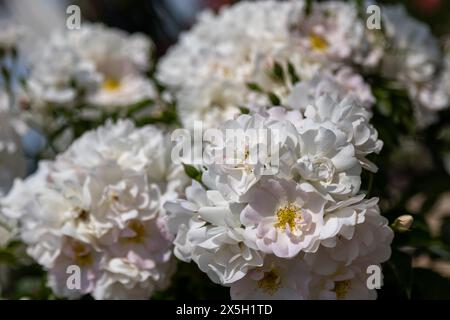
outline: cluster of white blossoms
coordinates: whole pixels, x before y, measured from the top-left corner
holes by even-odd
[[[380,212],[377,198],[370,198],[362,173],[376,174],[378,167],[370,159],[384,147],[372,122],[372,109],[381,93],[406,94],[414,107],[417,125],[424,127],[436,119],[436,113],[450,105],[450,54],[444,55],[428,27],[410,17],[401,6],[380,6],[381,29],[370,29],[357,1],[240,1],[216,13],[204,11],[197,22],[153,69],[151,40],[140,34],[130,34],[98,24],[84,23],[79,30],[56,30],[43,41],[17,43],[29,70],[17,95],[25,96],[26,104],[17,96],[9,108],[3,108],[0,100],[0,247],[16,236],[26,244],[28,254],[48,272],[48,284],[56,296],[74,299],[88,294],[97,299],[145,299],[168,287],[177,259],[194,263],[215,283],[229,287],[232,299],[375,299],[383,275],[377,272],[374,283],[368,278],[390,258],[393,232]],[[131,116],[152,101],[174,107],[186,133],[198,122],[226,139],[218,142],[215,134],[202,136],[202,163],[191,182],[186,176],[190,168],[174,162],[169,133],[152,124],[139,128],[130,120],[108,121]],[[26,179],[15,179],[25,174],[25,161],[11,117],[11,107],[22,111],[48,133],[49,148],[66,150],[53,160],[40,161],[37,171]],[[17,57],[15,28],[0,32],[0,50]],[[160,95],[150,75],[154,70],[165,91]]]
[[[100,24],[83,23],[82,28],[73,30],[56,31],[49,35],[48,41],[38,43],[27,56],[30,66],[30,75],[27,83],[31,100],[31,107],[40,111],[49,107],[71,107],[80,102],[96,107],[91,113],[112,112],[122,107],[154,97],[155,91],[153,85],[144,74],[151,66],[151,53],[153,45],[150,39],[141,34],[134,34],[130,35],[123,31],[106,27]]]
[[[384,57],[379,49],[378,34],[369,33],[352,4],[341,2],[314,3],[309,13],[304,1],[262,1],[239,3],[223,10],[216,16],[208,12],[202,15],[199,21],[163,59],[158,69],[160,79],[168,84],[176,94],[183,124],[189,129],[197,119],[207,128],[213,128],[225,138],[221,142],[209,135],[205,137],[201,180],[196,180],[186,189],[185,197],[166,203],[170,232],[174,234],[175,255],[182,261],[195,263],[216,283],[230,287],[232,299],[376,299],[376,290],[367,283],[370,271],[389,259],[393,234],[386,219],[380,213],[377,198],[367,198],[360,186],[362,170],[376,172],[378,167],[367,158],[381,151],[383,144],[371,122],[372,114],[369,108],[376,102],[370,87],[351,65],[369,69],[382,63]],[[255,132],[264,132],[266,139],[252,139]],[[238,141],[230,132],[239,132],[244,138]]]
[[[202,120],[209,127],[240,113],[238,106],[267,104],[267,97],[248,89],[248,83],[257,83],[265,90],[278,95],[283,106],[292,107],[285,99],[292,89],[293,83],[288,77],[282,81],[275,81],[267,74],[278,61],[288,74],[287,65],[298,74],[298,81],[310,81],[320,73],[324,72],[335,78],[346,88],[357,93],[368,108],[375,103],[370,87],[353,67],[371,74],[378,73],[396,82],[409,93],[416,108],[416,116],[420,126],[429,124],[435,112],[449,106],[449,94],[444,83],[446,71],[439,71],[443,58],[436,39],[431,34],[428,27],[408,16],[402,6],[381,6],[381,29],[368,29],[364,18],[365,12],[360,13],[354,3],[338,1],[313,2],[309,9],[305,0],[280,2],[274,1],[241,2],[221,10],[217,16],[208,11],[201,14],[196,25],[189,31],[182,35],[179,43],[171,48],[158,67],[158,78],[169,85],[178,98],[179,111],[184,125],[189,128],[195,120]]]
[[[393,234],[386,219],[380,215],[377,198],[367,199],[361,191],[361,173],[364,168],[376,173],[377,167],[367,159],[368,155],[379,152],[383,144],[370,122],[371,114],[360,103],[356,95],[348,94],[343,97],[332,91],[316,96],[304,111],[289,111],[281,107],[266,108],[251,114],[244,114],[223,123],[218,130],[225,135],[233,129],[244,133],[244,143],[236,143],[234,137],[217,144],[213,139],[205,142],[205,158],[201,182],[194,181],[186,191],[186,198],[168,202],[165,206],[168,212],[170,231],[175,234],[175,256],[186,262],[194,261],[214,282],[231,287],[231,296],[235,299],[367,299],[376,297],[376,291],[367,286],[368,267],[379,265],[390,257]],[[253,131],[263,131],[271,138],[268,152],[255,158],[256,151],[267,146],[264,141],[247,139]],[[304,92],[294,90],[293,95],[299,99],[312,99]]]
[[[170,162],[170,140],[168,135],[156,127],[150,126],[137,129],[131,121],[126,120],[108,124],[86,133],[53,161],[41,161],[37,172],[23,181],[17,179],[9,194],[1,200],[5,216],[19,221],[19,235],[27,245],[28,254],[48,271],[48,284],[58,297],[76,298],[88,294],[97,299],[148,299],[153,292],[167,287],[175,267],[172,251],[172,242],[168,230],[163,205],[165,201],[176,198],[185,185],[183,168]],[[73,266],[79,269],[79,282],[70,278],[74,271]]]
[[[415,105],[416,118],[422,127],[434,121],[435,115],[432,111],[437,111],[448,107],[450,102],[449,79],[449,70],[445,63],[443,54],[440,50],[439,44],[427,25],[419,22],[410,17],[402,6],[384,7],[382,12],[385,32],[389,46],[386,50],[381,67],[384,74],[400,82],[408,91],[411,98]]]

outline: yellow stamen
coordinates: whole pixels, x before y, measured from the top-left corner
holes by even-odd
[[[137,243],[141,243],[143,242],[145,238],[146,232],[145,228],[142,223],[136,220],[131,221],[128,226],[131,230],[133,230],[135,234],[133,237],[127,239],[129,241]]]
[[[121,85],[119,80],[112,78],[108,78],[106,79],[105,79],[102,85],[103,89],[110,91],[115,91],[119,89]]]
[[[286,227],[286,225],[288,225],[291,231],[295,229],[297,224],[298,220],[302,220],[303,218],[301,214],[301,210],[299,207],[292,203],[289,204],[279,209],[278,210],[276,214],[277,216],[277,222],[274,227],[284,230]]]
[[[328,44],[326,40],[322,37],[318,35],[314,34],[311,34],[309,40],[310,38],[310,44],[313,50],[320,51],[322,51],[328,48]]]
[[[272,295],[280,288],[281,284],[281,279],[278,273],[275,269],[273,269],[268,272],[265,273],[263,278],[262,279],[258,281],[258,287],[270,295]]]
[[[75,259],[78,265],[82,266],[91,265],[93,261],[91,253],[83,243],[79,242],[75,242],[72,246],[72,249],[75,254]]]
[[[341,281],[337,281],[335,282],[335,286],[333,290],[336,293],[337,299],[344,299],[347,294],[351,284],[351,281],[349,280],[345,280]]]
[[[244,152],[244,161],[248,159],[250,154],[250,150],[247,148],[249,147],[247,147]]]

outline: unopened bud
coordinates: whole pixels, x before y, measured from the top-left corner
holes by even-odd
[[[392,228],[396,231],[400,232],[404,232],[408,231],[411,227],[412,223],[413,223],[414,219],[411,215],[402,215],[397,218],[392,225]]]

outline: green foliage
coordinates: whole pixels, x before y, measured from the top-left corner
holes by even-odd
[[[273,106],[279,106],[281,105],[281,101],[279,97],[275,94],[272,92],[268,92],[267,95],[270,101]]]

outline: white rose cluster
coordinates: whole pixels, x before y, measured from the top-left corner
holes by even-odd
[[[205,142],[204,162],[201,183],[195,180],[186,191],[186,198],[168,202],[165,206],[168,212],[170,231],[175,234],[175,256],[186,262],[194,261],[214,282],[230,287],[233,299],[370,299],[376,297],[376,291],[367,287],[367,267],[378,266],[390,257],[393,234],[386,219],[380,215],[377,198],[367,199],[361,188],[361,173],[364,168],[375,172],[378,168],[366,158],[369,154],[380,152],[383,144],[370,121],[371,115],[353,95],[340,96],[339,92],[325,91],[312,96],[302,88],[294,88],[291,100],[312,99],[304,110],[289,111],[281,107],[270,107],[226,121],[219,128],[226,138],[218,143],[213,139]],[[243,139],[244,143],[237,143],[225,133],[233,129],[251,135],[252,130],[263,131],[271,138],[269,151],[255,158],[257,152],[268,145],[267,141]]]
[[[48,40],[40,43],[33,47],[28,56],[30,75],[28,82],[29,95],[32,100],[31,107],[42,112],[50,106],[63,107],[73,107],[76,103],[81,101],[98,109],[90,112],[91,117],[97,113],[106,112],[112,112],[123,107],[154,97],[155,91],[153,85],[144,74],[151,66],[151,53],[153,45],[150,39],[140,34],[128,34],[123,31],[98,24],[83,23],[82,28],[74,30],[56,31],[49,35]]]
[[[172,242],[168,230],[163,205],[165,201],[176,198],[185,185],[183,168],[170,162],[170,140],[168,135],[156,127],[150,126],[136,128],[131,121],[125,120],[115,123],[108,123],[94,131],[87,132],[64,153],[59,155],[54,161],[42,161],[36,173],[24,180],[17,180],[9,194],[1,200],[4,213],[8,218],[20,220],[19,234],[28,247],[28,253],[48,271],[48,284],[58,297],[76,298],[88,294],[97,299],[148,299],[153,292],[167,287],[175,267],[172,251]],[[73,266],[79,267],[79,282],[69,280]]]
[[[402,121],[387,102],[400,100],[398,110],[402,111],[406,101],[413,107],[419,130],[436,121],[438,112],[450,106],[450,49],[445,55],[427,26],[410,17],[402,6],[380,5],[381,30],[368,27],[359,1],[261,1],[240,1],[217,12],[204,11],[190,31],[186,31],[155,67],[152,63],[153,42],[145,36],[86,22],[79,30],[56,30],[39,42],[17,41],[23,30],[5,27],[0,33],[0,59],[7,58],[6,52],[26,63],[29,70],[18,88],[11,107],[42,127],[50,148],[43,156],[58,154],[55,159],[41,161],[36,172],[23,180],[26,164],[9,106],[0,104],[0,247],[15,237],[26,243],[28,254],[47,271],[47,283],[57,297],[74,299],[89,295],[96,299],[147,299],[169,286],[177,261],[192,262],[215,283],[230,288],[231,299],[375,299],[382,280],[381,265],[389,259],[394,234],[363,176],[377,174],[378,168],[373,158],[382,151],[383,142],[374,125],[390,115],[394,124]],[[201,164],[182,157],[184,165],[174,162],[171,137],[165,129],[128,120],[111,121],[140,114],[144,123],[163,122],[169,126],[181,123],[181,132],[194,133],[199,120],[208,132],[189,154],[201,147]],[[153,102],[168,109],[153,108],[148,119],[144,108]],[[374,286],[369,285],[370,270],[379,271]]]
[[[446,87],[449,83],[448,76],[449,71],[445,65],[443,54],[440,50],[438,41],[432,34],[428,26],[409,17],[403,6],[387,6],[382,11],[385,30],[389,47],[386,51],[381,67],[385,75],[399,81],[408,91],[411,98],[415,105],[416,118],[420,126],[425,126],[433,122],[436,117],[434,111],[438,111],[448,107],[450,102],[450,94]]]
[[[266,91],[274,93],[279,96],[282,105],[292,107],[286,99],[295,83],[287,77],[278,82],[268,75],[278,61],[286,73],[295,70],[301,83],[312,81],[313,86],[321,85],[316,78],[318,73],[324,73],[338,82],[348,91],[356,94],[363,105],[369,108],[375,103],[371,88],[357,72],[385,77],[407,91],[415,106],[416,117],[420,127],[429,124],[435,116],[435,112],[449,106],[449,94],[445,86],[446,73],[439,70],[444,61],[437,42],[426,26],[410,17],[401,6],[381,6],[381,29],[370,30],[353,2],[333,1],[313,2],[310,8],[305,1],[270,1],[240,2],[232,6],[224,8],[216,15],[211,12],[203,12],[192,29],[181,36],[180,42],[171,49],[158,66],[158,76],[176,95],[183,125],[190,128],[195,120],[200,120],[210,127],[240,113],[238,106],[253,105],[261,106],[268,103],[267,96],[258,94],[248,88],[248,83],[257,83]]]

